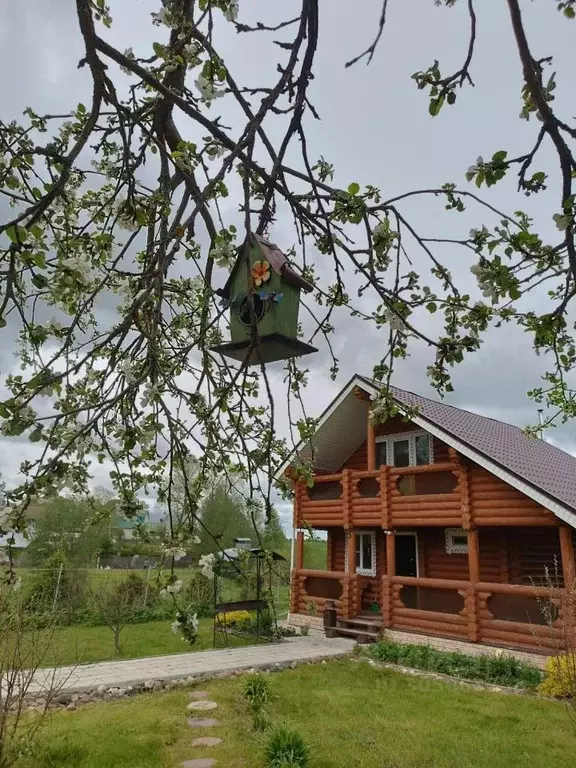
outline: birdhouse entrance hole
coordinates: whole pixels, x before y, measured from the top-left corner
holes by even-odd
[[[246,326],[251,326],[250,297],[246,296],[242,301],[239,308],[239,318],[241,323]],[[257,324],[263,317],[266,310],[265,303],[257,294],[253,294],[253,303],[255,319]]]

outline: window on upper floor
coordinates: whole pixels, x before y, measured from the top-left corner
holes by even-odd
[[[433,451],[433,437],[425,432],[416,432],[376,437],[376,457],[378,466],[385,464],[400,467],[426,465],[434,462]]]

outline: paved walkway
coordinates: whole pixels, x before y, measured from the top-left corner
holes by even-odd
[[[143,658],[103,662],[93,664],[38,670],[29,689],[30,694],[42,693],[53,681],[61,691],[84,692],[93,690],[102,685],[106,687],[125,687],[151,681],[165,681],[191,676],[231,671],[238,669],[263,668],[279,663],[286,663],[329,658],[352,652],[354,641],[344,638],[327,639],[323,636],[308,636],[288,639],[280,643]]]

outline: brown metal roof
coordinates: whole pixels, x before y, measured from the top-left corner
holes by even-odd
[[[292,268],[287,258],[277,246],[261,236],[251,233],[250,237],[257,242],[274,272],[293,285],[308,293],[314,291],[314,286]],[[242,260],[242,248],[240,248],[238,257],[229,276],[224,288],[216,293],[227,298],[229,295],[230,288],[236,269]]]
[[[576,457],[571,455],[543,440],[526,436],[520,428],[491,418],[480,415],[394,387],[389,388],[398,405],[417,406],[419,416],[452,436],[457,440],[496,463],[528,484],[570,508],[576,511]],[[380,388],[378,382],[359,376],[373,387]]]

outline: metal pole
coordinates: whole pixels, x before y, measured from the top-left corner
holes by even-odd
[[[52,609],[52,613],[55,612],[58,599],[61,580],[63,568],[63,563],[61,563],[59,569],[53,600]]]

